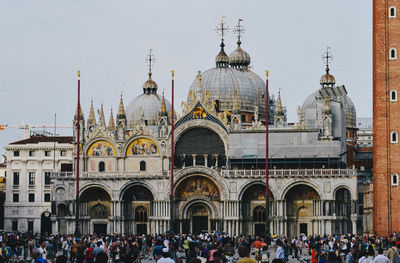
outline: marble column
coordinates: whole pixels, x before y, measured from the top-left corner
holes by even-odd
[[[196,157],[197,155],[196,154],[192,154],[193,162],[193,166],[196,166]]]
[[[204,154],[205,166],[208,167],[208,154]]]

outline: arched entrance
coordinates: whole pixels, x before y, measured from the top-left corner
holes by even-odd
[[[91,233],[104,234],[109,232],[109,218],[112,214],[111,197],[108,192],[104,189],[98,186],[93,186],[83,191],[80,198],[80,217],[82,221],[82,233]]]
[[[210,230],[210,217],[211,213],[206,205],[200,203],[196,203],[190,207],[188,211],[188,215],[190,220],[191,228],[190,226],[191,230],[190,232],[194,234],[198,234],[211,231]]]
[[[296,236],[302,234],[309,235],[314,233],[313,224],[312,224],[314,216],[317,216],[315,210],[317,206],[317,203],[320,199],[320,197],[316,190],[310,186],[303,184],[298,185],[294,186],[288,190],[285,196],[286,204],[287,217],[288,221],[287,226],[288,227],[287,232],[289,236]]]
[[[352,232],[351,209],[351,194],[349,190],[345,188],[340,188],[336,191],[335,198],[335,208],[336,215],[338,219],[335,225],[334,233],[355,233],[353,232]]]
[[[44,236],[49,236],[51,233],[51,225],[50,216],[50,212],[46,211],[42,213],[41,218],[41,235]]]
[[[220,206],[220,191],[215,182],[206,176],[196,174],[190,176],[179,182],[175,190],[176,207],[178,207],[178,212],[181,232],[186,233],[196,233],[207,232],[221,229],[221,222],[217,216],[217,212],[215,208]]]
[[[122,198],[123,232],[126,233],[145,234],[149,233],[149,220],[151,203],[154,199],[152,192],[146,187],[142,185],[134,185],[129,186],[123,193]]]
[[[261,183],[255,183],[257,184],[252,184],[246,187],[244,192],[242,193],[241,200],[242,226],[242,234],[262,236],[265,234],[266,213],[265,204],[266,200],[265,197],[265,193],[266,187]],[[270,202],[270,209],[272,206],[274,197],[270,190],[269,192]]]

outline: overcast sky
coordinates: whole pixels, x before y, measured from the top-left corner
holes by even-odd
[[[219,51],[219,38],[214,31],[223,14],[232,30],[240,17],[246,30],[242,38],[242,48],[250,54],[254,71],[263,78],[265,69],[270,70],[270,90],[275,94],[281,88],[282,99],[287,108],[289,121],[297,121],[296,109],[308,95],[319,88],[319,80],[324,71],[321,56],[327,46],[331,47],[334,57],[330,70],[339,86],[344,84],[357,109],[357,117],[372,117],[372,1],[358,0],[258,0],[253,0],[149,1],[108,1],[102,0],[40,1],[2,0],[0,4],[0,100],[0,124],[18,125],[22,120],[29,124],[52,124],[56,112],[59,125],[71,125],[76,105],[76,70],[81,69],[81,97],[83,110],[87,118],[91,97],[97,109],[103,101],[107,122],[111,106],[116,113],[121,91],[126,105],[142,92],[142,85],[148,76],[145,59],[151,47],[157,60],[153,70],[153,78],[158,84],[160,93],[164,90],[170,101],[170,70],[175,69],[176,97],[176,110],[180,111],[180,102],[186,99],[187,92],[199,69],[203,71],[215,66],[215,56]],[[4,153],[4,145],[23,138],[23,131],[16,129],[0,131],[0,153]],[[236,48],[236,39],[231,29],[226,38],[226,50],[228,54]],[[72,134],[70,130],[59,130],[64,134]]]

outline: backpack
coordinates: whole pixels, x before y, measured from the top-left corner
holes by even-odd
[[[400,261],[399,252],[397,248],[395,251],[394,249],[393,256],[393,263],[400,263]]]

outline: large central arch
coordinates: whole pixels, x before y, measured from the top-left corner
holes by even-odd
[[[110,229],[109,218],[112,214],[111,196],[107,190],[99,185],[93,185],[91,186],[86,186],[81,193],[80,198],[80,216],[82,219],[82,229],[83,233],[92,233],[103,234],[108,233]]]
[[[302,234],[308,235],[313,233],[313,227],[312,223],[313,219],[316,215],[316,207],[315,202],[321,200],[319,193],[311,185],[299,183],[287,189],[284,198],[286,201],[286,211],[288,220],[287,231],[290,236],[296,236]]]
[[[123,222],[123,233],[129,233],[146,234],[150,232],[149,218],[151,213],[151,204],[154,199],[154,196],[150,188],[146,184],[140,183],[131,183],[122,188],[120,199],[121,199],[121,203]]]

